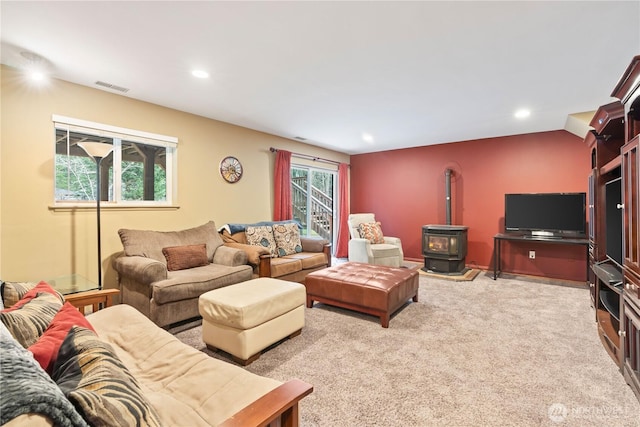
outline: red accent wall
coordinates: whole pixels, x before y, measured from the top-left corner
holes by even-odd
[[[381,223],[384,234],[401,238],[405,256],[409,260],[421,261],[421,229],[424,224],[446,224],[445,183],[445,169],[452,169],[452,224],[469,226],[467,265],[493,270],[493,235],[504,231],[504,193],[560,192],[587,192],[590,163],[589,151],[583,139],[563,130],[436,145],[371,153],[351,156],[351,213],[373,212]],[[584,246],[556,245],[533,243],[503,243],[502,270],[507,272],[581,281],[586,280],[586,258]],[[536,250],[536,259],[529,260],[529,250]]]

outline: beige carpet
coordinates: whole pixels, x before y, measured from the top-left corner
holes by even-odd
[[[306,325],[301,335],[273,347],[247,368],[251,372],[284,381],[296,377],[314,385],[314,392],[300,403],[301,426],[475,426],[640,426],[640,404],[599,341],[587,290],[511,279],[493,279],[484,271],[471,282],[457,282],[420,276],[419,302],[407,304],[391,321],[389,329],[383,329],[376,318],[322,305],[306,310]],[[200,326],[174,332],[182,340],[214,357],[229,361],[224,355],[209,352],[200,338]]]

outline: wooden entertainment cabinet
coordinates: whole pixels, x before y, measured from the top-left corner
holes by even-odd
[[[640,56],[635,56],[610,95],[619,101],[600,106],[590,124],[594,129],[587,134],[585,142],[590,149],[592,170],[589,176],[588,208],[589,212],[589,279],[591,303],[594,308],[599,335],[606,350],[619,367],[626,381],[640,400],[640,198],[639,190],[640,185]]]

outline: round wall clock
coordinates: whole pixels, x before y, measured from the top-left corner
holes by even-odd
[[[243,169],[241,163],[236,157],[228,156],[221,160],[220,167],[220,173],[224,180],[230,183],[234,183],[239,181],[242,177]]]

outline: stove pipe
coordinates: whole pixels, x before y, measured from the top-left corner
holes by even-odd
[[[446,225],[451,225],[451,177],[452,169],[445,169],[445,192],[446,200],[445,204],[446,210]]]

